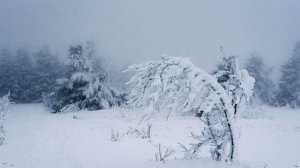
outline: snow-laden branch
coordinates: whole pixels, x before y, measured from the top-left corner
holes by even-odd
[[[193,112],[206,124],[207,128],[203,131],[202,138],[203,141],[208,142],[213,145],[212,154],[214,160],[233,160],[235,151],[234,124],[233,120],[234,114],[234,108],[231,102],[231,98],[223,87],[218,82],[216,78],[205,71],[193,65],[188,58],[178,57],[162,57],[161,61],[152,61],[137,65],[130,66],[128,70],[137,72],[127,84],[131,87],[131,91],[128,96],[129,98],[129,104],[135,107],[153,107],[154,110],[162,110],[168,108],[175,109],[176,112]]]

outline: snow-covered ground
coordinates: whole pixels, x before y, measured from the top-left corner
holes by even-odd
[[[206,149],[203,149],[202,159],[196,160],[181,160],[183,156],[182,150],[178,143],[186,145],[194,141],[190,136],[191,132],[197,133],[201,132],[202,124],[200,120],[192,116],[176,116],[172,115],[167,121],[167,114],[161,114],[154,116],[149,120],[144,117],[142,112],[138,111],[115,109],[87,112],[81,112],[61,114],[50,114],[47,109],[40,104],[29,104],[27,105],[13,105],[5,123],[7,134],[6,143],[0,147],[0,168],[14,167],[19,168],[125,168],[201,168],[238,167],[245,168],[258,167],[279,168],[300,167],[300,114],[299,110],[293,110],[285,108],[255,108],[262,112],[257,119],[240,119],[238,122],[240,136],[239,141],[239,162],[232,165],[225,163],[218,163],[210,160]],[[161,144],[163,150],[169,149],[175,151],[172,155],[166,159],[166,163],[158,162],[155,161],[155,154],[158,150],[158,144]],[[133,134],[128,134],[129,130],[146,128],[148,123],[152,123],[151,135],[150,139],[143,139]],[[112,129],[115,134],[119,134],[119,139],[115,142],[111,141]]]

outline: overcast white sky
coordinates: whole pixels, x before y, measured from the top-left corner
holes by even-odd
[[[224,46],[226,53],[230,55],[238,55],[242,61],[252,52],[256,52],[262,55],[269,64],[278,67],[291,55],[295,41],[300,40],[300,0],[0,0],[0,46],[19,46],[35,48],[46,45],[62,54],[66,51],[68,45],[78,41],[91,40],[96,42],[102,55],[110,58],[119,66],[140,62],[146,60],[156,59],[163,53],[179,56],[188,56],[198,65],[208,70],[214,66],[220,55],[219,46]]]

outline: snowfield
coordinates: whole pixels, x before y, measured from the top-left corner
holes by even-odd
[[[199,134],[203,125],[200,120],[192,116],[176,116],[172,113],[167,121],[168,113],[160,113],[148,118],[139,110],[132,111],[124,109],[115,109],[96,111],[85,111],[61,114],[51,114],[42,104],[27,104],[25,105],[12,105],[11,109],[6,120],[5,125],[7,131],[6,142],[0,149],[0,168],[6,168],[10,167],[21,168],[139,168],[224,168],[228,167],[247,168],[286,168],[300,167],[300,115],[299,110],[293,110],[286,108],[277,108],[263,107],[252,109],[258,112],[258,119],[239,119],[237,124],[239,132],[238,146],[239,162],[231,164],[212,161],[209,157],[208,150],[204,148],[199,159],[195,160],[182,160],[184,155],[178,142],[187,146],[195,141],[191,138],[190,132]],[[165,163],[155,161],[155,155],[158,151],[159,143],[162,147],[162,151],[168,149],[174,151],[171,156],[165,159]],[[150,138],[144,139],[134,133],[133,129],[145,130],[148,124],[152,124]],[[113,141],[111,136],[119,134]]]

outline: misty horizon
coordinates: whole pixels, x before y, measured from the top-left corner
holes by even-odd
[[[112,1],[97,0],[79,1],[55,1],[45,0],[39,1],[35,0],[23,1],[2,1],[0,8],[0,47],[17,48],[26,48],[34,50],[47,46],[58,55],[66,57],[69,46],[77,42],[92,41],[96,43],[98,55],[111,60],[113,65],[120,69],[132,64],[143,62],[154,59],[158,59],[163,54],[178,56],[190,57],[194,63],[209,72],[221,58],[220,46],[224,47],[224,51],[229,55],[236,55],[242,64],[252,53],[256,53],[264,58],[267,65],[273,68],[277,80],[279,68],[292,54],[295,42],[300,39],[299,18],[300,12],[297,7],[300,2],[295,0],[281,1],[262,1],[257,0],[249,2],[233,1],[222,2],[218,1],[173,1],[169,0],[161,1],[116,0]]]

